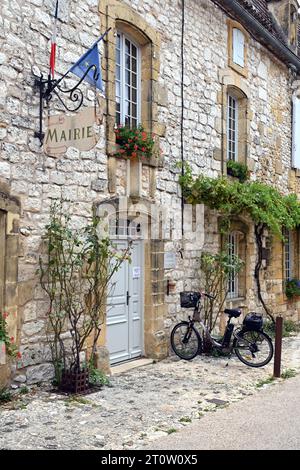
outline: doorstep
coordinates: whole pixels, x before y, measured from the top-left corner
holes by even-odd
[[[113,376],[128,372],[129,371],[136,368],[149,365],[154,363],[154,359],[142,358],[141,359],[137,359],[132,361],[124,362],[124,363],[111,366],[111,375]]]

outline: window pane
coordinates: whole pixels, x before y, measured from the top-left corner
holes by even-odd
[[[118,98],[119,100],[120,96],[120,82],[117,81],[116,84],[116,98]]]
[[[137,75],[133,73],[132,76],[132,86],[136,88],[137,86]]]
[[[125,101],[124,106],[124,110],[125,116],[129,116],[130,114],[130,103],[129,101]]]
[[[137,117],[137,106],[134,104],[132,104],[131,107],[131,113],[132,117]]]
[[[125,66],[129,71],[130,69],[130,56],[126,54],[125,57]]]
[[[120,80],[121,76],[121,69],[119,65],[117,65],[116,68],[116,80]]]
[[[135,47],[132,43],[132,55],[133,57],[137,57],[137,50],[136,45]]]
[[[126,54],[130,54],[130,41],[127,39],[125,39],[125,52]]]
[[[136,89],[132,89],[132,100],[135,104],[137,101],[137,91]]]
[[[131,84],[130,76],[131,74],[129,73],[131,72],[126,70],[125,73],[125,83],[129,85]]]
[[[119,50],[121,46],[121,39],[120,34],[117,35],[116,46]]]
[[[116,63],[119,64],[121,63],[121,53],[119,49],[117,49],[116,52]]]
[[[125,100],[130,100],[131,92],[130,94],[131,89],[130,86],[125,86]]]
[[[132,71],[136,73],[137,71],[137,60],[134,58],[132,58]]]

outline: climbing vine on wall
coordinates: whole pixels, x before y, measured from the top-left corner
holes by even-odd
[[[197,178],[193,178],[191,168],[186,164],[184,173],[179,180],[184,198],[188,203],[195,204],[204,204],[211,209],[217,210],[221,214],[228,220],[232,217],[241,216],[247,216],[251,218],[254,224],[255,236],[256,243],[258,250],[258,256],[254,274],[257,285],[258,296],[268,316],[274,319],[263,299],[261,294],[260,277],[260,270],[262,265],[263,239],[266,230],[282,238],[282,228],[292,230],[300,225],[300,204],[297,198],[296,194],[283,195],[275,188],[259,181],[248,181],[243,183],[230,180],[225,177],[211,178],[200,174]]]
[[[21,353],[19,352],[17,347],[15,343],[15,338],[11,337],[8,332],[8,328],[6,320],[8,316],[8,313],[1,313],[0,311],[0,348],[2,344],[3,346],[4,344],[4,350],[3,352],[8,356],[12,358],[15,358],[20,359],[21,357]]]

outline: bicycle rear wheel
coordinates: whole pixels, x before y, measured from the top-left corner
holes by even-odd
[[[190,360],[194,358],[202,350],[201,345],[202,345],[200,336],[197,330],[188,322],[181,322],[174,327],[171,333],[171,344],[172,348],[176,355],[182,359],[186,360]]]
[[[251,367],[260,367],[264,366],[269,363],[273,356],[273,345],[271,340],[268,335],[261,331],[241,331],[235,339],[233,344],[233,348],[236,354],[240,361],[247,365]]]

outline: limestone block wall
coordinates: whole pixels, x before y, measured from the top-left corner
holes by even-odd
[[[238,86],[248,96],[248,141],[247,162],[252,171],[252,179],[260,178],[286,192],[289,188],[300,191],[299,176],[291,167],[291,96],[294,77],[275,57],[249,35],[247,51],[247,77],[230,68],[228,49],[229,32],[227,15],[210,0],[186,0],[184,47],[184,57],[181,56],[181,4],[172,0],[115,0],[111,2],[92,0],[61,1],[57,39],[57,72],[62,75],[119,15],[144,29],[155,46],[152,75],[144,77],[153,85],[147,97],[152,104],[153,124],[163,158],[156,164],[135,167],[126,161],[108,156],[112,149],[114,92],[113,81],[113,37],[109,38],[107,51],[103,50],[103,77],[106,84],[106,109],[99,142],[93,150],[84,153],[71,148],[58,159],[45,155],[33,132],[38,129],[38,93],[33,88],[32,66],[36,65],[47,75],[55,0],[32,0],[20,3],[14,0],[1,0],[0,20],[0,183],[6,184],[6,193],[19,200],[17,330],[17,337],[23,357],[17,380],[31,383],[40,381],[51,375],[50,354],[45,335],[45,321],[48,305],[36,275],[43,228],[48,219],[51,200],[62,197],[70,200],[70,209],[77,227],[91,215],[91,206],[121,195],[133,195],[128,189],[128,181],[136,181],[134,196],[168,208],[175,240],[149,241],[146,268],[148,274],[147,283],[145,334],[147,338],[146,354],[161,358],[167,354],[170,327],[184,315],[179,308],[179,292],[184,289],[197,289],[201,281],[199,258],[201,251],[193,244],[190,232],[181,233],[181,197],[176,164],[182,158],[190,163],[195,175],[201,173],[215,177],[226,170],[224,100],[228,86]],[[279,253],[270,272],[266,271],[265,294],[280,311],[294,312],[297,307],[288,305],[282,294],[282,248],[279,241],[276,246]],[[247,300],[249,308],[258,309],[252,272],[255,261],[253,227],[249,227],[247,270]],[[217,251],[220,243],[217,215],[206,212],[204,249]],[[176,251],[176,269],[164,271],[162,263],[164,251]],[[91,90],[85,89],[85,103],[90,105],[94,102]],[[170,295],[166,296],[166,279],[173,281]],[[184,66],[183,95],[183,121],[182,116],[182,66]],[[181,142],[183,134],[183,155]]]

